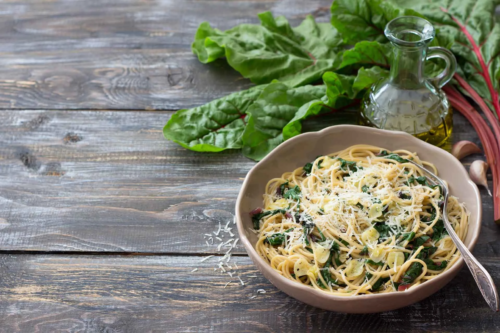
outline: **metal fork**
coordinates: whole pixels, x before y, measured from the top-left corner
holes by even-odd
[[[428,177],[434,185],[440,185],[443,190],[444,201],[443,214],[444,225],[448,233],[462,255],[477,284],[482,295],[490,307],[494,311],[499,311],[499,296],[494,282],[490,275],[487,271],[477,260],[467,248],[455,232],[445,213],[447,210],[448,199],[449,193],[448,188],[442,180],[430,171],[414,161],[408,160],[408,162],[420,168]]]

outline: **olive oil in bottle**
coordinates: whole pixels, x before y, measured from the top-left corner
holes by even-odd
[[[428,47],[435,35],[435,31],[432,25],[424,19],[412,16],[403,16],[395,19],[388,23],[384,32],[392,46],[392,58],[389,76],[380,80],[372,86],[363,99],[361,110],[361,123],[382,129],[403,131],[434,145],[443,145],[451,135],[453,127],[452,118],[452,111],[446,96],[440,88],[450,80],[456,69],[456,61],[452,53],[443,47]],[[439,58],[445,61],[446,65],[441,73],[433,77],[425,75],[425,64],[427,59]]]
[[[453,129],[452,109],[447,105],[447,101],[422,91],[404,90],[393,90],[392,93],[385,92],[385,96],[378,96],[378,102],[382,97],[382,101],[385,106],[383,110],[372,97],[373,91],[373,87],[365,97],[361,106],[361,111],[360,124],[390,130],[404,131],[424,141],[437,146],[443,146],[450,137]],[[384,103],[386,98],[392,101]]]

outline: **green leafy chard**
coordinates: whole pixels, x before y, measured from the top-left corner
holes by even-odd
[[[413,283],[418,276],[422,273],[423,265],[418,262],[413,262],[410,266],[404,275],[401,284],[406,285]],[[422,260],[427,263],[428,262],[434,264],[428,257],[434,253],[438,249],[435,247],[424,247],[415,258]]]
[[[407,163],[408,161],[407,159],[403,158],[397,154],[389,154],[384,158],[394,160],[400,163]]]
[[[339,111],[359,104],[362,93],[371,85],[368,81],[360,81],[356,87],[356,90],[353,89],[353,84],[358,76],[343,75],[332,72],[326,72],[322,77],[326,87],[326,95],[319,100],[312,101],[302,106],[291,120],[283,129],[283,139],[286,140],[301,133],[302,129],[302,121],[313,116],[322,115]]]
[[[366,41],[362,41],[355,44],[354,48],[351,49],[344,52],[342,62],[339,67],[341,68],[352,65],[358,68],[362,66],[376,66],[388,70],[390,67],[391,54],[392,50],[390,44],[383,44],[378,42]]]
[[[402,239],[399,241],[402,242],[406,241],[410,242],[414,239],[415,235],[415,232],[411,231],[413,232],[403,233],[402,235]]]
[[[228,149],[238,149],[242,148],[242,143],[241,138],[244,131],[247,118],[246,113],[248,109],[258,98],[265,86],[258,86],[247,90],[234,93],[201,106],[190,109],[185,109],[177,111],[169,120],[163,130],[164,137],[175,142],[188,149],[196,151],[214,152],[218,152]]]
[[[310,174],[312,171],[313,163],[309,162],[304,165],[303,169],[306,174]]]
[[[277,79],[291,86],[298,86],[314,82],[320,79],[325,71],[335,69],[341,61],[337,54],[342,51],[342,42],[337,32],[329,23],[316,23],[312,16],[308,16],[298,27],[292,28],[284,17],[280,16],[275,18],[269,11],[258,15],[262,25],[243,24],[223,32],[217,29],[213,29],[207,22],[202,23],[198,29],[191,48],[201,62],[208,63],[225,56],[229,65],[256,84],[268,83]]]
[[[247,125],[242,136],[243,146],[243,152],[246,156],[256,160],[260,160],[283,141],[283,128],[292,121],[301,108],[315,107],[319,110],[313,112],[319,112],[321,105],[316,105],[315,102],[325,95],[325,86],[307,86],[296,88],[291,88],[282,83],[275,82],[270,84],[264,89],[259,97],[247,110],[249,117]]]
[[[284,193],[283,197],[286,199],[299,200],[301,197],[301,192],[300,187],[296,185],[293,188],[289,189]]]
[[[329,270],[329,267],[331,267],[333,257],[337,254],[338,254],[339,248],[338,244],[334,241],[330,250],[329,258],[327,260],[323,268],[320,269],[320,272],[321,276],[325,282],[329,285],[344,285],[339,280],[332,278],[332,276]],[[327,290],[327,286],[324,285],[319,277],[318,276],[317,282],[320,287]],[[337,258],[334,260],[338,260]]]
[[[415,248],[418,248],[428,241],[431,238],[428,236],[424,235],[420,237],[414,239],[413,244]]]
[[[331,22],[341,34],[345,42],[350,43],[355,43],[361,41],[386,41],[383,32],[387,23],[398,16],[406,15],[421,16],[413,10],[403,10],[396,7],[386,1],[378,0],[335,0],[331,7]]]
[[[378,291],[382,286],[383,285],[391,279],[388,277],[385,278],[380,278],[375,281],[376,282],[372,284],[371,290],[374,291]],[[369,280],[374,276],[370,273],[368,271],[365,275],[366,279]]]
[[[366,69],[363,67],[359,69],[356,77],[353,83],[353,87],[352,88],[354,92],[362,91],[369,88],[373,84],[377,82],[387,76],[388,76],[389,72],[388,71],[377,66]]]
[[[340,169],[343,171],[348,172],[350,171],[355,172],[358,170],[357,163],[354,161],[348,161],[344,159],[340,158],[336,158],[341,162]]]
[[[422,272],[423,265],[419,262],[415,262],[410,265],[410,266],[403,277],[402,282],[402,284],[410,284],[414,282],[415,280]]]
[[[391,237],[392,234],[396,234],[397,232],[397,226],[391,226],[384,223],[376,223],[372,226],[379,232],[381,238],[386,238]]]
[[[447,235],[448,233],[445,228],[443,220],[439,219],[433,227],[433,232],[432,237],[433,241],[437,241],[441,239]]]
[[[271,235],[266,238],[267,242],[273,246],[276,246],[281,245],[285,243],[286,235],[283,233],[276,233]]]
[[[431,270],[442,270],[446,268],[448,263],[447,261],[444,261],[437,263],[430,259],[424,259],[424,261],[426,264],[428,269]]]
[[[254,229],[258,230],[260,227],[260,220],[267,216],[272,216],[278,214],[285,214],[286,212],[286,210],[282,209],[276,209],[278,210],[269,211],[265,211],[255,214],[251,217],[253,223]]]

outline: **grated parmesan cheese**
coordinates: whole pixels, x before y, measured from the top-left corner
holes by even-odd
[[[204,257],[204,258],[199,261],[202,262],[203,262],[211,258],[212,257],[214,257],[214,255],[210,255],[206,257]]]
[[[242,286],[246,285],[245,284],[242,279],[238,276],[237,277],[239,280]]]

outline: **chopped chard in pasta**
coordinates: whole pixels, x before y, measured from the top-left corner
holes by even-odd
[[[430,184],[419,168],[407,161],[411,160],[437,171],[432,164],[420,160],[417,155],[405,150],[390,152],[381,148],[365,145],[357,145],[336,153],[319,157],[304,166],[268,182],[264,196],[264,208],[257,208],[250,213],[259,237],[256,247],[259,254],[284,277],[334,295],[350,295],[404,291],[435,277],[449,268],[458,260],[460,255],[447,233],[441,218],[443,205],[442,188]],[[464,206],[454,197],[450,197],[447,207],[447,215],[458,236],[463,240],[467,233],[468,214]]]

